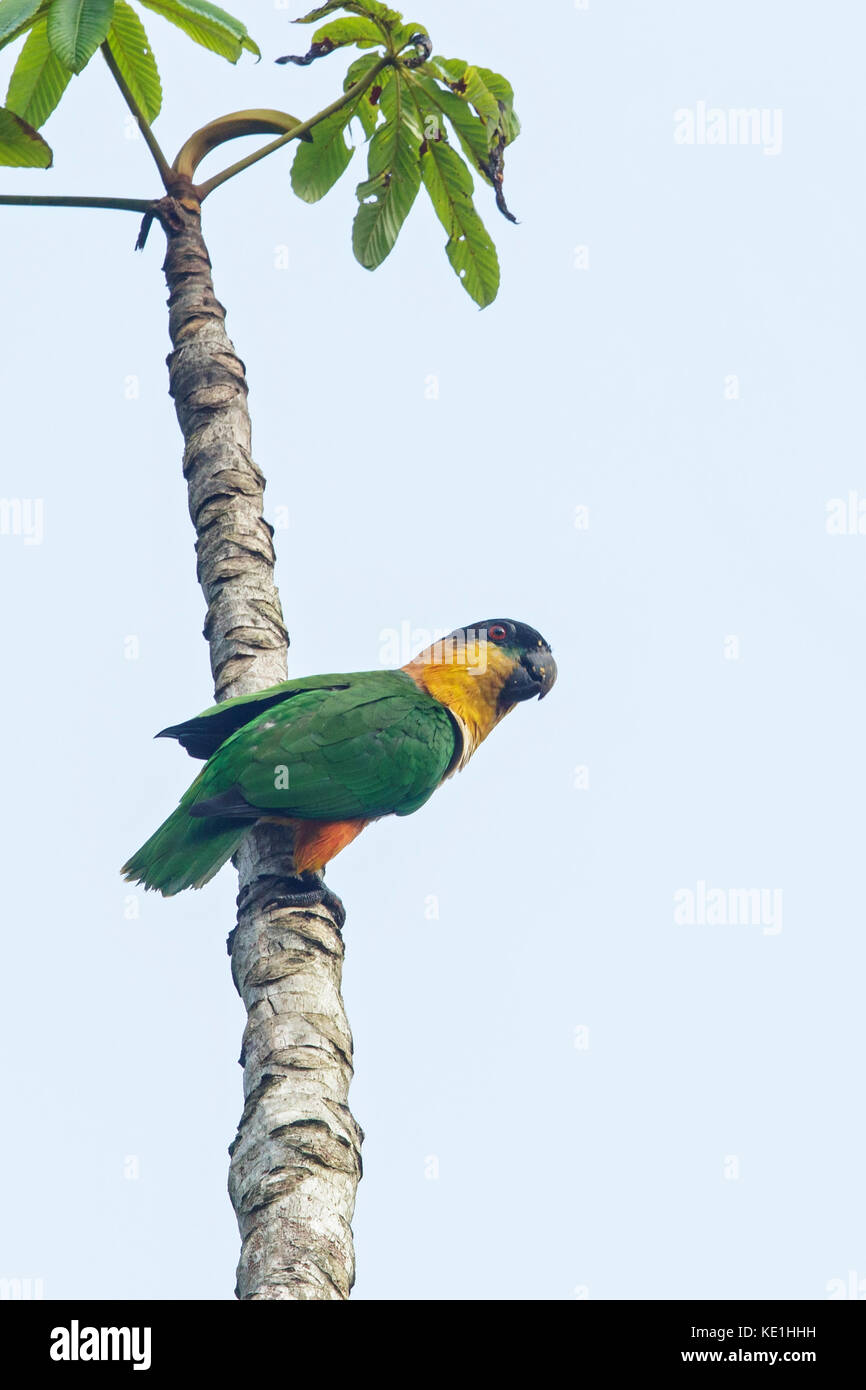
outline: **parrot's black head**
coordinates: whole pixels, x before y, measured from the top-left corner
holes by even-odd
[[[511,709],[534,697],[544,698],[556,680],[557,670],[549,644],[536,629],[513,619],[495,618],[466,625],[435,641],[416,656],[402,669],[428,693],[449,709],[459,726],[461,734],[460,757],[455,766],[462,766],[477,746]]]
[[[461,630],[468,649],[473,642],[477,644],[487,666],[502,678],[497,700],[501,710],[509,708],[517,703],[537,696],[541,699],[550,691],[556,679],[557,669],[549,644],[535,628],[516,620],[497,618],[474,623]]]

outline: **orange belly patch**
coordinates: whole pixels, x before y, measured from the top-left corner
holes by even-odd
[[[290,821],[293,833],[295,869],[299,873],[320,871],[344,848],[354,840],[369,823],[368,819],[357,818],[342,821],[328,822],[294,819]]]

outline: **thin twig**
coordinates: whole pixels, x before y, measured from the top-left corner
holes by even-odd
[[[23,206],[39,206],[114,209],[134,212],[140,214],[148,213],[154,205],[154,200],[105,197],[28,195],[0,195],[0,205]]]

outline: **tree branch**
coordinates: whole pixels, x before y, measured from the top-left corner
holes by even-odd
[[[137,123],[143,137],[157,166],[163,185],[168,193],[172,190],[172,170],[148,122],[126,82],[117,64],[106,39],[101,46],[101,51],[112,75]]]
[[[339,988],[344,944],[333,910],[324,903],[306,909],[290,906],[279,896],[293,864],[291,830],[285,825],[258,825],[250,831],[234,858],[239,874],[238,922],[230,937],[233,978],[249,1013],[242,1048],[245,1105],[232,1150],[229,1187],[243,1239],[236,1288],[241,1300],[347,1299],[354,1276],[351,1222],[361,1166],[361,1132],[348,1107],[353,1045]],[[170,294],[170,388],[185,441],[184,472],[188,482],[190,514],[195,525],[198,575],[207,603],[206,629],[217,700],[257,691],[286,679],[288,638],[274,578],[273,532],[263,518],[263,476],[252,457],[245,370],[226,332],[224,310],[216,299],[198,211],[188,200],[163,213],[167,234],[166,277]]]
[[[36,206],[94,208],[121,210],[144,214],[151,212],[154,207],[154,200],[105,197],[26,195],[0,195],[0,205],[19,206]]]
[[[295,139],[300,138],[323,120],[357,99],[372,85],[379,73],[394,62],[393,56],[387,54],[368,73],[339,98],[312,117],[300,123],[272,142],[242,159],[196,187],[195,191],[200,203],[222,184]]]

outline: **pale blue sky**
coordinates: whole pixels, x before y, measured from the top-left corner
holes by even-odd
[[[852,4],[740,0],[518,4],[511,0],[441,0],[415,9],[441,51],[499,69],[513,81],[525,132],[507,157],[507,194],[521,226],[506,225],[483,188],[478,201],[501,250],[501,298],[479,314],[449,271],[440,226],[421,200],[386,266],[371,276],[353,262],[349,236],[361,155],[327,201],[310,209],[291,195],[288,157],[269,160],[207,203],[206,230],[230,332],[249,370],[255,456],[268,478],[267,515],[290,520],[275,536],[292,674],[375,666],[386,629],[445,628],[499,613],[534,624],[551,640],[561,673],[549,701],[521,708],[418,815],[374,826],[332,865],[328,879],[347,905],[345,993],[357,1051],[351,1106],[367,1134],[355,1226],[359,1298],[824,1298],[833,1280],[866,1279],[863,1122],[864,536],[827,534],[827,503],[866,490],[862,419],[863,18]],[[196,765],[153,732],[210,704],[211,689],[176,424],[166,388],[161,234],[133,256],[136,220],[128,214],[0,210],[5,355],[0,496],[44,501],[43,543],[0,534],[5,615],[5,883],[0,1275],[42,1278],[47,1297],[231,1297],[238,1240],[224,1180],[242,1097],[238,1056],[243,1016],[224,954],[236,889],[230,869],[205,890],[167,901],[148,895],[131,921],[118,867],[174,805]],[[301,70],[270,63],[308,37],[266,0],[234,0],[267,58],[230,67],[147,14],[168,98],[156,129],[172,154],[191,130],[219,113],[255,104],[307,114],[329,101],[341,82],[340,56]],[[56,152],[51,173],[0,171],[2,189],[149,196],[155,181],[106,71],[93,63],[45,130]],[[781,149],[677,143],[675,113],[700,109],[781,111]],[[780,889],[783,925],[674,922],[675,893]]]

